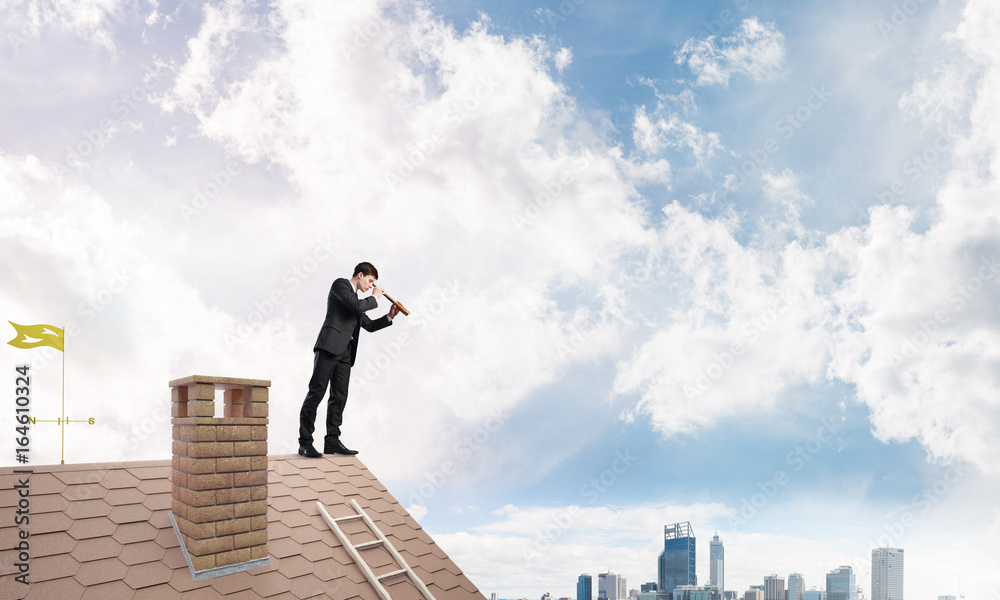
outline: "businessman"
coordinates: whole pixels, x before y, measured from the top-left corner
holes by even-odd
[[[388,314],[376,320],[371,319],[364,313],[377,307],[377,298],[383,295],[383,290],[375,285],[378,275],[376,268],[367,261],[356,265],[352,279],[340,278],[334,281],[328,295],[326,316],[314,348],[314,368],[300,413],[299,444],[298,454],[310,458],[322,457],[313,445],[313,435],[318,407],[329,385],[330,393],[327,404],[326,433],[324,440],[324,453],[351,455],[358,453],[344,446],[340,439],[342,420],[348,394],[350,372],[356,358],[360,328],[373,332],[391,325],[399,310],[394,304]],[[372,296],[359,299],[358,290],[365,292],[372,289]]]

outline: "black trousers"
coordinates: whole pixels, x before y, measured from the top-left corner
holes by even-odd
[[[308,391],[303,403],[300,413],[299,445],[312,444],[318,407],[329,385],[330,393],[327,404],[326,431],[324,445],[335,444],[339,439],[344,410],[347,400],[351,367],[350,360],[350,346],[342,355],[334,355],[320,348],[315,351],[313,372],[309,382]]]

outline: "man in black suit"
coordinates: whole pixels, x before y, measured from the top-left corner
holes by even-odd
[[[360,328],[373,332],[391,325],[399,311],[396,305],[392,306],[388,314],[373,321],[364,313],[377,307],[377,298],[383,295],[383,290],[373,284],[379,276],[374,266],[366,261],[356,265],[352,279],[339,278],[333,282],[328,296],[326,317],[314,347],[314,368],[300,413],[299,446],[298,454],[312,458],[323,456],[313,447],[313,434],[318,406],[329,384],[330,394],[327,405],[326,434],[324,440],[324,453],[352,455],[358,451],[348,449],[340,440],[340,428],[348,394],[350,371],[356,358]],[[364,292],[373,289],[371,296],[359,300],[357,290]]]

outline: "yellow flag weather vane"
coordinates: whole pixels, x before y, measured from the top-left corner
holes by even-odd
[[[52,347],[60,351],[64,351],[64,330],[55,326],[43,324],[31,325],[21,325],[8,321],[14,328],[17,334],[16,338],[8,342],[9,345],[19,348],[26,349],[30,349],[42,346],[47,346]]]
[[[17,348],[26,349],[31,349],[39,347],[51,347],[61,352],[63,360],[62,405],[62,415],[59,419],[51,420],[38,419],[42,422],[56,422],[62,427],[62,447],[61,464],[65,464],[64,456],[65,452],[65,424],[69,422],[84,422],[94,424],[94,419],[71,421],[66,418],[65,403],[65,336],[64,329],[46,324],[22,325],[8,321],[15,328],[16,336],[7,343]],[[37,419],[29,419],[32,424],[36,423]]]

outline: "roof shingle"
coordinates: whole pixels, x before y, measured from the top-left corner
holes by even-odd
[[[15,598],[137,600],[180,597],[207,600],[215,598],[323,598],[379,600],[375,590],[330,529],[316,506],[317,499],[334,518],[356,514],[349,501],[356,500],[439,600],[484,599],[480,592],[355,456],[329,455],[319,459],[304,459],[296,455],[268,456],[268,549],[271,565],[221,577],[193,581],[168,516],[171,505],[171,460],[35,467],[30,482],[32,496],[30,586],[4,582]],[[17,476],[11,468],[0,468],[0,514],[12,513],[19,499],[13,489]],[[417,588],[403,575],[382,580],[394,600],[422,600]],[[360,552],[377,575],[399,569],[385,549],[375,546]],[[353,545],[376,538],[360,520],[341,522]],[[0,528],[0,547],[9,548],[17,527]],[[12,565],[12,550],[0,550],[0,562]]]

